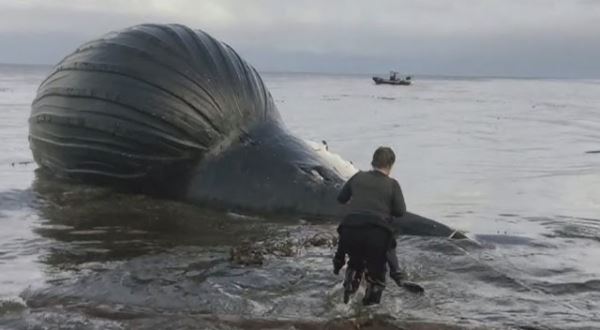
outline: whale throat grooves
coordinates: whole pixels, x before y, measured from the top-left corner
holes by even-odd
[[[255,69],[243,60],[232,48],[203,32],[180,25],[161,25],[145,24],[110,33],[83,45],[62,60],[40,86],[33,104],[29,124],[30,147],[38,164],[58,175],[73,178],[133,180],[163,179],[184,172],[219,148],[224,148],[230,143],[255,127],[271,121],[278,122],[279,116],[271,96]]]

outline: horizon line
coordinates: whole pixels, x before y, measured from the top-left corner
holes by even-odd
[[[583,76],[579,77],[571,76],[545,76],[541,75],[537,76],[516,76],[496,74],[461,74],[429,73],[409,73],[400,75],[404,76],[408,76],[425,78],[468,79],[529,79],[533,80],[538,79],[583,80],[595,80],[600,79],[600,76]],[[365,76],[383,74],[380,72],[350,72],[328,71],[305,71],[291,70],[287,71],[281,70],[265,69],[267,70],[257,70],[263,74],[294,74],[317,75],[346,76]],[[14,66],[37,67],[47,67],[51,68],[57,64],[33,63],[10,63],[0,62],[0,66]]]

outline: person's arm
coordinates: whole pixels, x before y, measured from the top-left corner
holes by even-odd
[[[392,212],[391,210],[392,216],[400,217],[403,216],[406,212],[406,206],[400,185],[399,184],[395,179],[393,183],[392,198]]]
[[[354,176],[348,180],[344,185],[339,193],[337,198],[338,202],[342,204],[346,204],[351,198],[352,194],[351,186],[351,182],[354,177]]]

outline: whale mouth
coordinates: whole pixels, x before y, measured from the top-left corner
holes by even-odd
[[[248,131],[243,139],[229,146],[221,152],[203,160],[189,177],[185,179],[187,186],[184,198],[195,203],[206,204],[228,209],[266,213],[286,213],[319,218],[336,216],[341,212],[336,200],[337,193],[346,179],[337,169],[316,153],[308,144],[292,135],[278,122],[267,122]]]

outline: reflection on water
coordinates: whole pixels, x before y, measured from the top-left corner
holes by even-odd
[[[196,329],[380,329],[384,328],[457,329],[468,327],[532,329],[596,329],[600,324],[600,232],[599,159],[592,151],[598,150],[598,85],[583,82],[496,80],[418,81],[409,89],[379,88],[365,84],[362,77],[278,75],[266,76],[288,125],[300,136],[319,141],[325,139],[332,149],[365,168],[370,150],[380,144],[390,144],[398,150],[399,163],[395,170],[407,197],[409,209],[469,232],[471,240],[459,241],[428,237],[399,237],[397,253],[410,278],[426,287],[426,295],[417,297],[389,283],[381,306],[371,308],[360,307],[360,294],[348,305],[341,304],[341,278],[331,274],[332,243],[335,236],[335,223],[311,223],[296,219],[274,219],[206,210],[183,203],[115,192],[105,188],[54,181],[35,169],[26,142],[28,107],[42,72],[7,73],[0,71],[0,135],[4,142],[0,148],[0,328],[34,329],[51,328],[76,329]]]
[[[68,251],[62,256],[58,249],[53,249],[54,261],[64,258],[65,264],[76,264],[84,262],[122,260],[150,253],[158,253],[179,245],[198,246],[233,245],[242,239],[253,240],[266,237],[270,234],[267,226],[260,218],[235,216],[198,208],[191,205],[173,201],[159,200],[147,196],[116,193],[107,188],[89,186],[57,181],[47,177],[43,171],[38,171],[32,189],[38,198],[36,202],[40,218],[46,220],[39,222],[33,231],[41,236],[62,242]],[[59,262],[48,262],[56,267]]]
[[[37,215],[31,241],[24,245],[37,248],[44,275],[42,281],[20,293],[21,301],[4,302],[4,325],[22,327],[26,324],[59,325],[66,329],[126,327],[151,328],[173,322],[174,314],[183,316],[177,321],[180,328],[196,328],[198,324],[216,328],[218,324],[229,322],[231,328],[309,326],[325,328],[342,325],[349,316],[357,322],[379,322],[390,328],[411,320],[412,325],[429,323],[464,326],[499,324],[518,326],[548,325],[547,320],[566,326],[572,324],[591,325],[600,320],[595,313],[599,309],[600,282],[577,265],[586,257],[586,248],[597,242],[590,228],[600,229],[594,219],[569,219],[569,227],[565,229],[563,220],[540,218],[525,219],[517,215],[505,215],[501,218],[542,224],[551,239],[495,234],[473,235],[473,240],[457,241],[428,237],[400,237],[398,243],[399,257],[411,279],[423,284],[428,292],[425,296],[414,296],[390,284],[379,309],[365,309],[360,306],[360,295],[349,305],[342,305],[340,278],[331,274],[332,245],[328,243],[309,244],[315,235],[334,236],[335,224],[313,224],[289,221],[282,224],[259,218],[208,211],[177,202],[153,199],[149,197],[116,193],[104,188],[57,182],[38,172],[31,189],[1,194],[3,200],[23,200]],[[243,266],[231,261],[231,248],[243,245],[253,249],[269,242],[277,242],[268,246],[292,246],[291,252],[281,253],[266,249],[262,265]],[[583,231],[591,238],[573,245],[570,240]],[[558,252],[574,258],[554,258]]]

